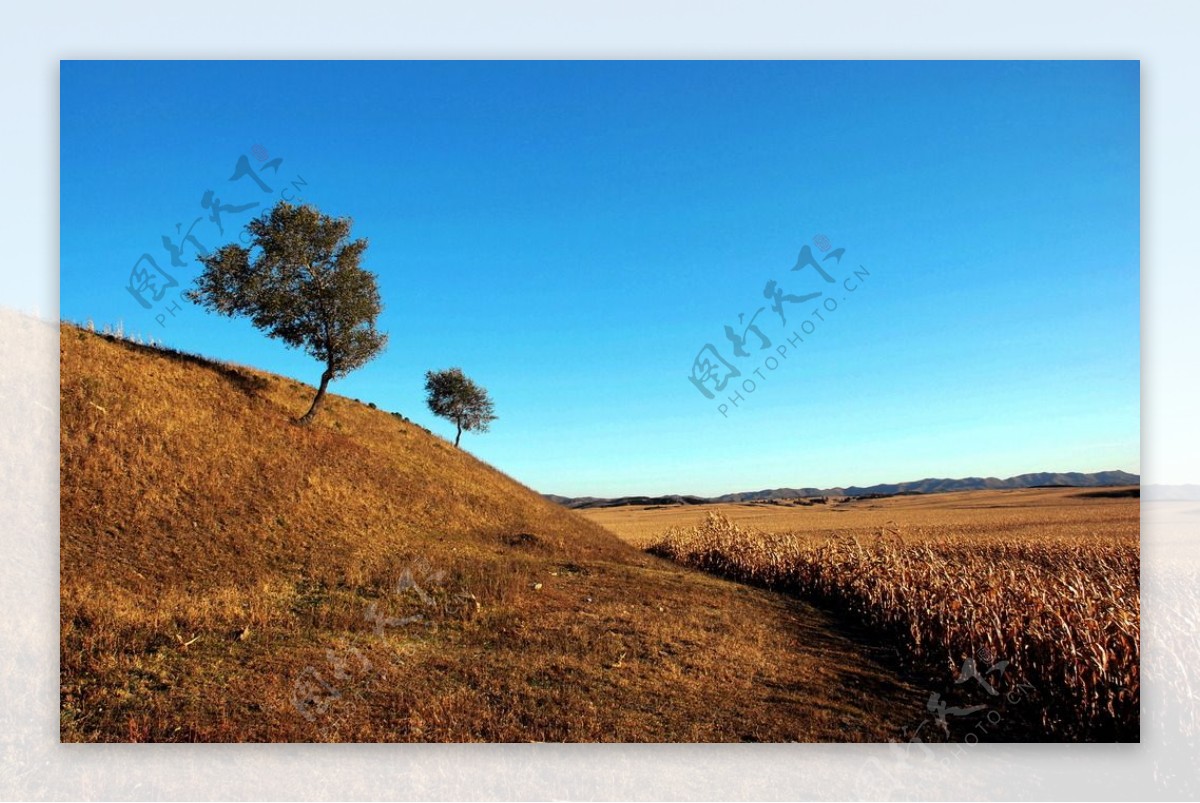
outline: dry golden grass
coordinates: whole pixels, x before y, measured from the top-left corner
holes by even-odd
[[[700,524],[670,527],[650,547],[651,552],[727,577],[793,593],[818,602],[903,642],[915,657],[954,673],[981,654],[1010,662],[1002,675],[1005,684],[1033,688],[1041,734],[1052,739],[1137,740],[1139,731],[1139,589],[1140,557],[1136,499],[1091,499],[1074,490],[968,493],[859,502],[816,510],[733,508],[733,515],[793,528],[769,532],[738,523],[712,509]],[[644,542],[644,522],[623,521],[629,539]],[[696,510],[651,511],[657,520],[698,516]],[[630,512],[595,511],[593,520],[615,519]]]
[[[312,388],[289,379],[107,338],[68,325],[61,328],[61,738],[65,741],[600,741],[883,740],[894,736],[923,700],[883,650],[848,633],[829,615],[800,600],[705,575],[647,555],[409,422],[335,395],[309,429],[292,423],[311,400]]]

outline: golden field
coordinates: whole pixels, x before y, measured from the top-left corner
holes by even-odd
[[[884,530],[899,529],[902,534],[918,535],[947,533],[995,536],[1069,538],[1077,535],[1117,541],[1138,537],[1140,505],[1138,498],[1086,496],[1093,491],[1077,488],[1045,488],[986,491],[969,491],[856,500],[808,505],[776,504],[753,502],[703,505],[639,506],[583,509],[578,512],[641,549],[651,545],[667,528],[696,524],[710,511],[718,511],[735,524],[765,531],[809,532],[819,535],[842,534],[874,535]],[[1095,489],[1103,493],[1122,489]]]
[[[989,689],[1020,688],[1025,701],[1018,715],[1024,728],[1054,739],[1137,740],[1139,731],[1140,682],[1139,501],[1109,489],[1097,493],[1081,489],[1032,489],[896,497],[801,506],[756,503],[690,507],[589,510],[584,514],[631,542],[686,565],[810,599],[901,644],[914,660],[966,683],[991,665],[1001,670],[984,678]]]

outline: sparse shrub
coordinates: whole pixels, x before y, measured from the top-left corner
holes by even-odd
[[[498,419],[494,414],[494,405],[486,390],[466,376],[460,368],[452,368],[441,371],[427,371],[426,378],[427,405],[434,414],[455,423],[457,430],[454,445],[458,446],[462,431],[487,432],[492,421]]]

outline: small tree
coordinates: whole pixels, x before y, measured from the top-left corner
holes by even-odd
[[[374,328],[382,307],[375,276],[359,266],[368,241],[350,238],[351,219],[326,216],[310,205],[295,206],[283,201],[247,225],[250,248],[231,243],[200,259],[204,269],[187,298],[224,316],[248,316],[255,327],[295,348],[301,348],[325,365],[316,395],[299,423],[310,423],[322,403],[329,382],[350,373],[383,351],[388,337]]]
[[[454,422],[457,428],[455,443],[457,448],[463,431],[487,432],[492,421],[496,420],[493,403],[486,390],[467,377],[460,368],[456,367],[441,371],[427,371],[426,378],[427,405],[434,414]]]

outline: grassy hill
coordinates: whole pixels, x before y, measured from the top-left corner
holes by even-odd
[[[925,694],[905,684],[883,659],[884,652],[838,629],[828,616],[801,602],[693,572],[645,554],[414,424],[335,395],[310,428],[295,426],[314,389],[286,378],[61,326],[61,736],[64,741],[170,740],[237,741],[529,741],[881,740],[893,737],[923,711]]]

